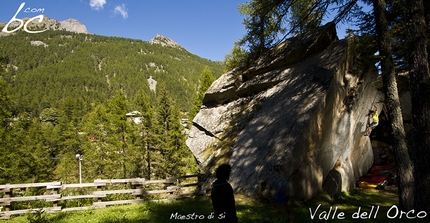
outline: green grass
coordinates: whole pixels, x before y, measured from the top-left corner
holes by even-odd
[[[345,193],[333,198],[325,194],[321,194],[308,201],[298,201],[292,202],[290,209],[285,209],[270,203],[264,202],[238,194],[236,197],[236,205],[239,222],[266,223],[289,222],[376,222],[380,223],[385,222],[426,222],[419,219],[407,219],[406,217],[391,219],[387,218],[387,211],[394,205],[398,205],[397,192],[394,187],[388,187],[384,190],[358,189],[351,193]],[[18,216],[8,220],[0,221],[0,223],[38,222],[39,223],[51,222],[66,223],[72,222],[99,223],[131,223],[144,222],[150,223],[179,222],[217,222],[216,218],[210,219],[208,218],[213,211],[210,198],[206,196],[203,197],[191,198],[167,202],[149,202],[137,205],[128,205],[109,207],[102,209],[75,212],[69,213],[47,214],[43,213],[37,214]],[[372,206],[374,207],[372,218],[360,219],[352,219],[353,216],[360,207],[360,214],[370,211]],[[319,218],[329,211],[330,207],[333,207],[329,219]],[[319,204],[320,206],[313,220],[311,216],[310,208],[313,213]],[[344,220],[337,217],[340,212],[344,212]],[[180,216],[188,217],[196,219],[180,220]],[[334,210],[337,206],[337,214],[332,220]],[[373,218],[379,205],[379,209],[374,220]],[[391,210],[391,216],[395,215],[394,209]],[[178,219],[174,219],[176,215]]]

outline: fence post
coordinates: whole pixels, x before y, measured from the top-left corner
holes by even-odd
[[[94,182],[97,186],[97,191],[102,191],[103,184],[99,183],[95,183],[99,180],[102,180],[100,179],[96,180],[94,180]],[[98,196],[98,202],[102,202],[102,196],[100,196],[102,195]]]
[[[12,197],[13,189],[11,188],[9,188],[6,186],[5,194],[5,198],[10,198]],[[11,211],[10,207],[11,203],[12,202],[8,202],[7,204],[6,202],[5,209],[6,212]],[[11,184],[7,184],[5,185],[10,185]]]
[[[137,196],[134,198],[138,200],[143,199],[143,181],[145,181],[144,177],[143,179],[141,179],[139,177],[139,181],[132,182],[132,188],[135,189],[139,189],[140,191],[141,192],[135,195]]]
[[[206,181],[208,181],[208,177],[207,175],[199,174],[198,176],[198,180],[199,188],[198,186],[201,195],[203,195],[207,194],[208,190],[211,190],[207,188],[208,183],[210,186],[210,183]]]
[[[178,189],[176,189],[177,192],[179,188],[180,191],[181,189],[179,187],[180,183],[179,179],[180,178],[176,179],[176,182],[175,187],[176,185]],[[171,194],[174,194],[174,192],[171,192]]]
[[[200,174],[197,176],[197,178],[198,188],[197,186],[198,190],[198,194],[200,194],[203,190],[202,178]]]
[[[58,194],[59,192],[59,187],[54,187],[53,190],[52,194]],[[54,200],[56,201],[53,201],[53,207],[57,207],[58,205],[58,200]]]
[[[198,186],[199,184],[198,188],[199,190],[198,194],[202,194],[202,195],[206,194],[205,185],[205,184],[204,180],[203,175],[199,174],[197,178],[198,182]]]

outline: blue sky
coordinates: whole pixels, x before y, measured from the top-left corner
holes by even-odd
[[[147,41],[159,34],[172,39],[192,53],[211,60],[224,60],[224,56],[229,53],[233,46],[235,41],[239,40],[246,32],[242,23],[244,17],[239,14],[237,6],[248,1],[244,0],[24,0],[20,1],[14,0],[0,2],[0,22],[8,22],[14,15],[21,4],[25,2],[24,6],[15,18],[31,18],[40,14],[61,21],[70,18],[75,18],[85,25],[89,33],[99,35],[125,37]]]
[[[18,13],[17,18],[33,17],[41,14],[60,21],[70,18],[74,18],[85,24],[88,32],[99,35],[124,37],[148,41],[159,34],[172,39],[192,53],[211,60],[224,60],[225,54],[229,53],[235,42],[245,34],[245,30],[242,24],[243,18],[236,8],[246,0],[216,0],[212,1],[200,0],[29,0],[23,1],[9,0],[0,2],[0,22],[8,22],[16,12],[21,4],[25,1],[25,7]],[[41,13],[39,9],[43,9],[43,13]]]

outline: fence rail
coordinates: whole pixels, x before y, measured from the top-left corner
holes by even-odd
[[[65,212],[101,208],[112,205],[141,203],[145,201],[154,200],[159,200],[157,201],[176,199],[206,194],[208,185],[200,180],[202,175],[197,174],[167,178],[163,180],[146,180],[142,178],[124,179],[97,179],[92,183],[70,184],[62,184],[62,182],[33,183],[25,184],[10,184],[0,185],[0,219],[8,219],[10,216],[28,213],[33,213],[42,211],[47,213],[60,212]],[[80,199],[89,199],[91,205],[81,206],[76,206],[70,205],[66,202]],[[86,190],[85,194],[69,195],[67,190]],[[38,202],[45,207],[37,208],[26,208],[22,209],[22,206],[38,206],[33,202]],[[38,194],[27,195],[28,191],[35,188],[39,190]],[[58,204],[67,204],[63,208]],[[20,202],[25,204],[16,205]],[[160,196],[155,199],[154,196]]]

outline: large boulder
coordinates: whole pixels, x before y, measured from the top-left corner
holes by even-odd
[[[369,138],[363,136],[367,120],[366,114],[373,102],[379,102],[382,96],[375,87],[376,69],[359,69],[355,53],[349,49],[348,40],[337,40],[334,24],[329,24],[320,28],[317,32],[293,39],[263,56],[254,66],[244,70],[233,70],[223,75],[213,83],[205,95],[204,104],[195,118],[186,143],[195,156],[203,173],[210,173],[218,164],[229,162],[233,167],[230,182],[236,190],[249,194],[265,194],[271,182],[281,179],[288,182],[295,198],[309,198],[324,188],[331,193],[352,189],[359,177],[369,169],[373,161],[373,154]]]

